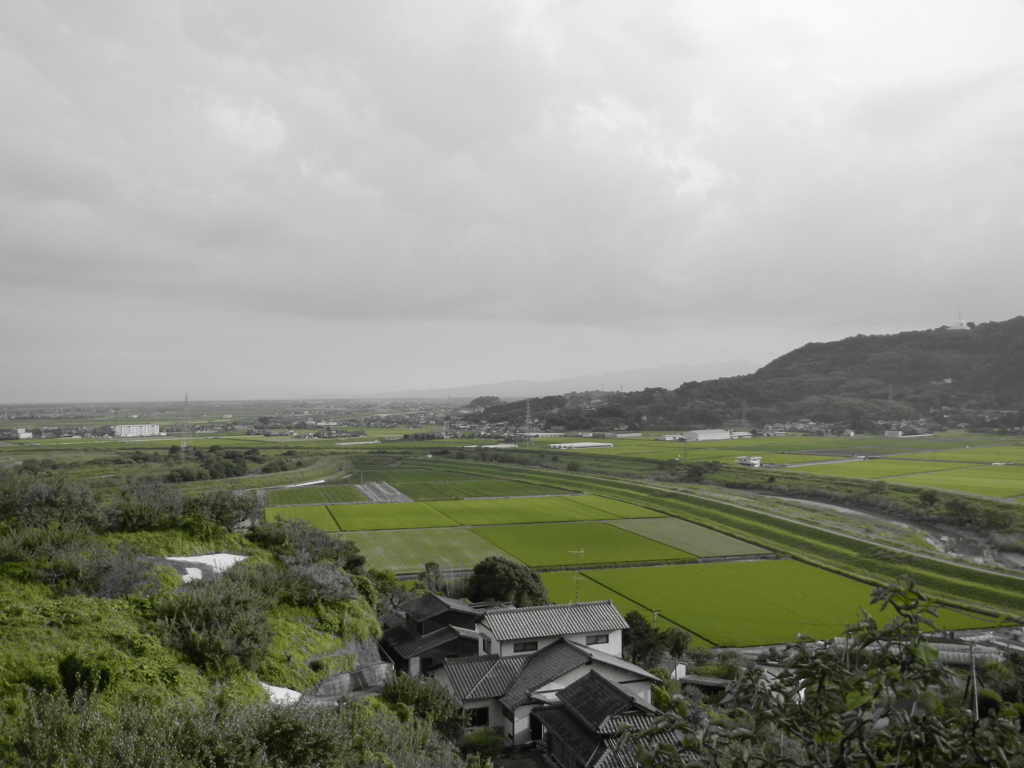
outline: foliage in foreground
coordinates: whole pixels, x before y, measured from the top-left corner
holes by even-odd
[[[453,745],[419,720],[401,721],[385,709],[371,705],[343,704],[339,708],[227,703],[210,700],[200,704],[177,702],[157,707],[139,701],[111,711],[84,695],[43,694],[30,696],[28,709],[16,715],[0,715],[0,763],[11,767],[70,766],[77,768],[106,768],[114,765],[130,768],[338,768],[456,768],[480,766],[478,761],[464,762]]]
[[[636,756],[642,765],[666,768],[687,765],[691,755],[685,750],[697,750],[702,766],[807,766],[837,768],[897,766],[1023,766],[1024,758],[1018,707],[1009,704],[991,709],[984,717],[976,717],[967,705],[962,681],[936,662],[938,652],[924,640],[923,627],[933,628],[934,606],[906,579],[892,586],[874,589],[871,603],[896,610],[897,617],[880,629],[867,613],[861,622],[850,627],[848,642],[792,644],[780,674],[773,679],[758,669],[744,673],[733,690],[733,710],[725,717],[694,719],[682,704],[645,735],[673,733],[681,738],[682,749],[667,745],[640,747]]]

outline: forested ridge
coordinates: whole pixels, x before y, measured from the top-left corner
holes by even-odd
[[[529,400],[535,424],[571,429],[658,428],[716,427],[744,417],[752,425],[803,418],[824,422],[848,424],[859,431],[871,431],[874,422],[929,418],[938,423],[964,420],[981,427],[992,420],[975,423],[977,411],[1020,411],[1024,406],[1024,316],[1004,321],[976,324],[969,330],[938,329],[883,335],[859,335],[834,342],[810,343],[779,357],[752,374],[682,384],[674,389],[648,388],[641,391],[573,393]],[[524,421],[526,402],[494,403],[494,398],[478,398],[483,409],[478,419]],[[1003,427],[1022,427],[1020,412],[996,418]]]

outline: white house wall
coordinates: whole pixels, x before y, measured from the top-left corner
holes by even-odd
[[[491,639],[491,654],[495,654],[505,657],[510,656],[527,655],[536,651],[522,651],[517,653],[514,649],[515,644],[532,640],[536,640],[538,644],[536,650],[540,650],[564,637],[573,643],[621,658],[622,652],[622,630],[614,630],[607,632],[597,632],[534,638],[526,638],[521,640],[497,642],[483,627],[478,625],[480,632],[479,654],[485,655],[484,646],[484,639]],[[586,641],[587,637],[596,634],[608,634],[610,642],[587,646]]]

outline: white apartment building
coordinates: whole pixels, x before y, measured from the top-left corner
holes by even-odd
[[[157,424],[127,424],[125,425],[118,425],[114,428],[116,437],[132,437],[155,436],[160,435],[160,426]]]

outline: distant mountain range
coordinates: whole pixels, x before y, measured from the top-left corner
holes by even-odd
[[[939,413],[939,408],[1016,410],[1024,406],[1024,316],[1004,321],[975,324],[957,329],[946,328],[870,336],[860,335],[828,343],[810,343],[779,357],[751,374],[685,383],[655,404],[641,392],[623,396],[623,408],[633,407],[650,422],[656,418],[681,423],[709,423],[744,415],[756,423],[802,417],[829,422],[908,418]]]
[[[516,398],[537,397],[555,394],[600,390],[613,391],[631,391],[657,387],[673,389],[688,381],[700,381],[740,375],[750,373],[755,366],[745,359],[703,364],[667,364],[662,366],[611,372],[542,381],[520,379],[487,384],[480,384],[447,388],[423,389],[411,389],[371,394],[363,397],[412,398],[469,397],[493,395],[503,398]]]

